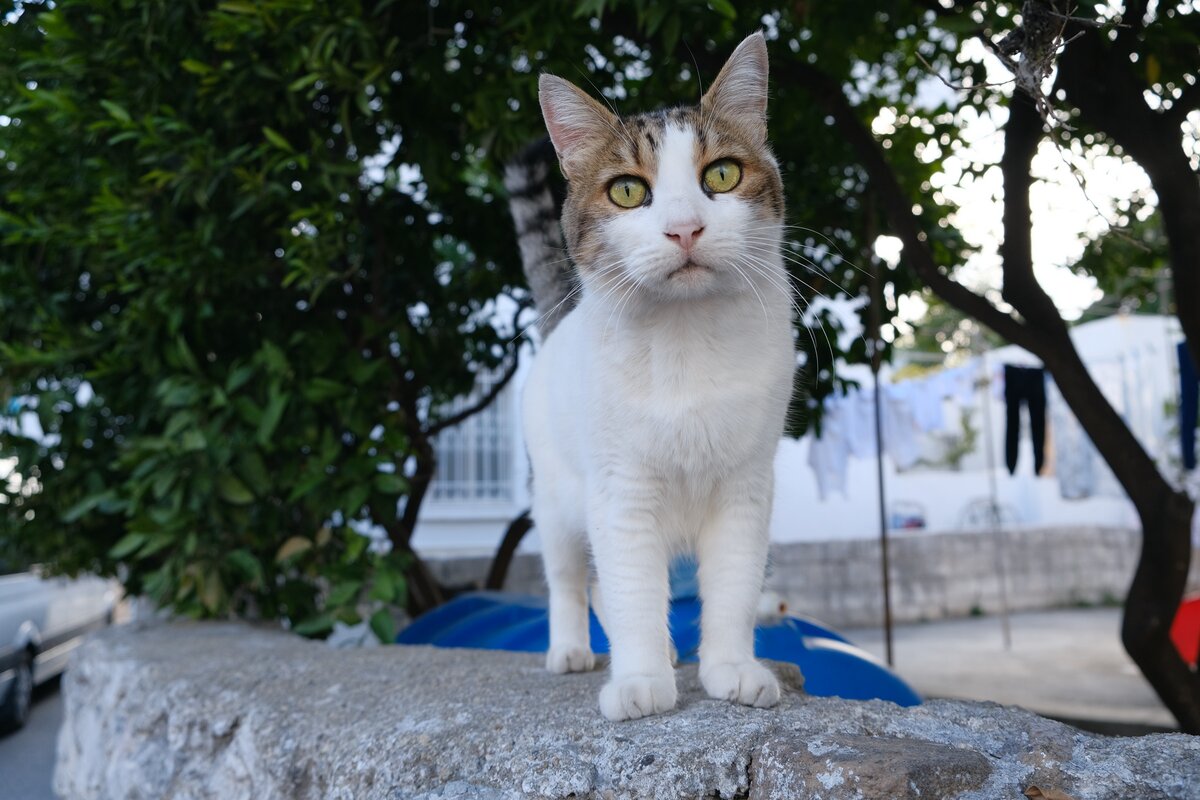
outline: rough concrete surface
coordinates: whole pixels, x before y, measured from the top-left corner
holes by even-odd
[[[762,711],[710,700],[701,691],[694,666],[679,668],[680,704],[676,712],[632,722],[609,723],[600,716],[595,699],[604,673],[556,676],[543,671],[539,655],[407,647],[339,651],[283,634],[235,624],[189,624],[118,627],[95,636],[78,654],[64,681],[65,711],[54,789],[71,800],[346,799],[496,800],[519,797],[682,798],[1016,798],[1032,786],[1076,798],[1200,798],[1200,738],[1176,734],[1127,739],[1094,737],[1021,710],[990,704],[938,701],[908,710],[880,701],[858,702],[807,697],[793,688],[776,709]]]

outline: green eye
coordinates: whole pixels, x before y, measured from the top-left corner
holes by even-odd
[[[648,186],[642,179],[632,176],[622,176],[613,181],[609,188],[608,195],[613,202],[620,207],[628,209],[635,208],[644,204],[648,196]]]
[[[711,191],[717,193],[728,192],[737,186],[740,181],[741,175],[740,166],[734,161],[730,159],[720,159],[709,166],[704,172],[703,181],[706,187]]]

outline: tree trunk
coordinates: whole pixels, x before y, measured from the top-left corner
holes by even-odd
[[[1121,637],[1128,652],[1186,731],[1200,733],[1200,676],[1193,674],[1170,642],[1169,630],[1184,591],[1190,564],[1192,501],[1184,494],[1173,489],[1154,462],[1095,384],[1071,341],[1065,322],[1034,276],[1032,266],[1030,205],[1031,160],[1042,138],[1042,120],[1032,101],[1017,91],[1010,102],[1001,167],[1003,172],[1005,241],[1002,247],[1005,298],[1024,316],[1026,325],[1038,331],[1036,353],[1053,375],[1063,397],[1135,506],[1142,528],[1141,554],[1127,598]]]
[[[530,516],[530,510],[526,509],[511,521],[493,559],[489,572],[485,581],[484,588],[490,590],[502,590],[511,563],[520,542],[533,526],[533,522]]]
[[[790,61],[785,68],[813,94],[857,152],[894,232],[903,240],[905,260],[940,298],[1041,358],[1077,418],[1133,502],[1142,525],[1142,551],[1127,601],[1122,637],[1127,650],[1185,731],[1200,733],[1200,675],[1191,671],[1174,649],[1167,634],[1184,589],[1191,553],[1190,526],[1193,504],[1187,496],[1172,489],[1138,441],[1095,384],[1072,343],[1067,326],[1033,274],[1029,233],[1029,163],[1041,137],[1040,120],[1028,99],[1018,94],[1011,105],[1004,163],[1005,191],[1004,296],[1024,318],[1017,320],[940,272],[927,243],[927,235],[911,211],[912,198],[903,190],[879,146],[835,82],[810,65]]]

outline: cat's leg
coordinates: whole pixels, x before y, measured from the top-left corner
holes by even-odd
[[[643,481],[622,487],[622,491],[613,492],[590,519],[599,520],[592,534],[592,545],[601,589],[603,624],[610,643],[611,680],[600,690],[599,705],[604,716],[614,721],[639,718],[673,709],[678,698],[669,650],[670,639],[667,621],[669,590],[667,574],[668,550],[655,525],[653,505],[657,498],[652,486]]]
[[[603,597],[598,580],[593,580],[591,584],[590,597],[591,607],[594,611],[601,626],[604,630],[607,637],[609,630],[604,611],[603,601]],[[673,641],[670,641],[669,646],[670,662],[673,667],[678,665],[678,652]]]
[[[587,597],[588,577],[588,560],[586,535],[560,522],[551,508],[535,508],[535,516],[541,541],[544,567],[549,597],[549,646],[546,659],[546,667],[550,672],[561,673],[587,671],[593,669],[595,662],[589,640],[588,601]]]
[[[769,537],[768,527],[771,495],[771,475],[760,475],[758,480],[744,479],[726,489],[701,531],[697,546],[699,561],[698,574],[702,601],[700,659],[700,678],[705,690],[712,697],[764,708],[775,705],[781,696],[777,678],[754,658],[754,628],[764,579]]]

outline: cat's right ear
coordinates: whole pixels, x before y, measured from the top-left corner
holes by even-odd
[[[615,130],[620,123],[614,115],[569,81],[549,74],[542,74],[539,80],[539,101],[548,132],[555,148],[564,175],[569,179],[580,163],[584,143]]]

